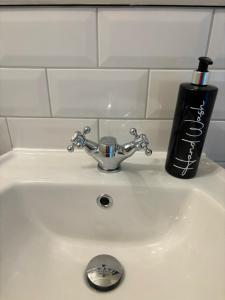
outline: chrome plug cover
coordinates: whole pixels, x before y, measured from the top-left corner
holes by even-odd
[[[115,258],[114,257],[109,255],[103,254],[104,255],[99,255],[94,257],[88,264],[87,268],[86,269],[86,276],[87,280],[91,287],[92,287],[99,291],[108,291],[113,289],[118,286],[122,278],[124,273],[123,268],[119,261]]]

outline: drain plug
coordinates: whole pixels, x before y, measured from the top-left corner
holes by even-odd
[[[118,260],[112,256],[103,254],[104,255],[99,255],[94,257],[88,264],[88,265],[86,269],[86,274],[87,280],[91,287],[92,287],[99,291],[109,291],[117,287],[121,280],[123,276],[124,271],[122,266]]]

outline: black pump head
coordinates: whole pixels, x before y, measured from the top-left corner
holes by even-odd
[[[208,72],[208,65],[212,65],[213,63],[213,61],[208,57],[199,57],[199,63],[197,71],[202,72]]]

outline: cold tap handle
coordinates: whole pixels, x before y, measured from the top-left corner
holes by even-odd
[[[133,142],[134,142],[138,150],[144,150],[146,155],[149,156],[152,154],[152,150],[149,148],[150,142],[146,135],[147,134],[138,134],[138,133],[135,127],[130,129],[130,134],[135,137]]]

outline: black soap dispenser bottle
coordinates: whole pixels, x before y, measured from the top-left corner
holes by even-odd
[[[179,178],[185,179],[194,177],[197,172],[200,159],[211,116],[213,109],[218,89],[217,87],[207,84],[208,80],[208,65],[212,65],[213,63],[211,59],[207,57],[199,57],[199,64],[198,69],[194,71],[193,78],[191,83],[181,83],[179,90],[178,97],[170,139],[165,167],[167,172],[172,175]]]

